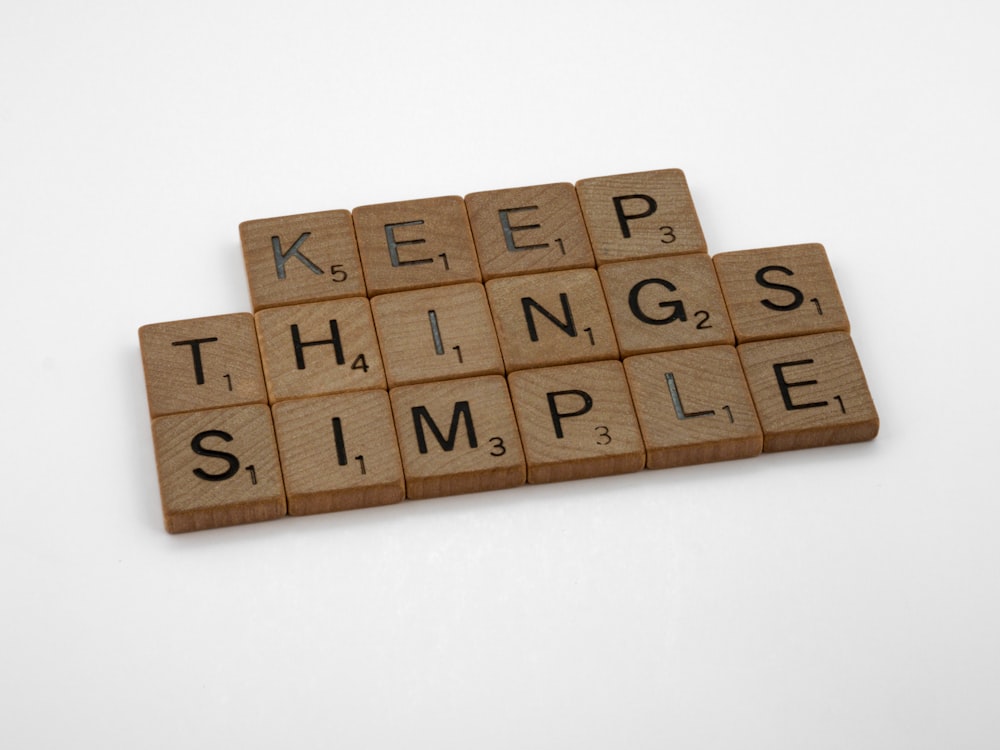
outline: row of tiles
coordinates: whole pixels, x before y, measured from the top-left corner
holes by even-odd
[[[390,293],[371,298],[354,297],[264,309],[252,316],[244,313],[145,326],[139,331],[152,416],[216,407],[404,385],[606,359],[619,359],[644,353],[788,337],[850,328],[824,248],[814,244],[725,253],[713,257],[697,254],[621,262],[594,269],[567,270]]]
[[[256,404],[175,414],[152,420],[165,524],[170,533],[299,515],[377,506],[401,501],[557,481],[750,457],[760,453],[870,440],[878,432],[878,417],[849,333],[833,332],[729,346],[711,346],[514,372],[506,377],[492,375],[284,401],[271,406]]]
[[[365,296],[548,271],[589,268],[617,261],[707,252],[707,246],[683,171],[676,168],[585,179],[575,183],[557,183],[472,193],[468,195],[420,199],[248,221],[239,226],[253,309],[353,296]]]

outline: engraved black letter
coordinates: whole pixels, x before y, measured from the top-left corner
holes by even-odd
[[[329,322],[332,339],[307,342],[301,342],[299,331],[297,324],[291,324],[291,333],[296,356],[297,368],[301,370],[306,368],[303,349],[308,346],[314,346],[328,344],[332,344],[334,348],[336,360],[338,365],[346,364],[339,334],[339,329],[336,320],[330,320]]]
[[[196,384],[201,385],[205,383],[200,347],[202,343],[214,342],[218,340],[216,336],[209,338],[172,342],[172,346],[182,346],[187,345],[192,347],[192,355],[196,378]]]
[[[521,301],[531,341],[536,343],[539,339],[531,308],[533,307],[569,336],[576,337],[577,333],[568,298],[567,293],[559,293],[560,300],[566,322],[561,321],[551,313],[544,308],[531,297],[523,297]]]
[[[657,303],[660,308],[672,308],[672,312],[667,317],[661,318],[653,318],[644,313],[639,306],[639,294],[643,288],[649,285],[659,285],[672,292],[676,291],[676,287],[666,280],[654,278],[650,278],[639,282],[629,292],[629,307],[636,318],[645,323],[655,325],[665,325],[677,320],[685,323],[687,319],[682,301],[661,301]]]
[[[271,239],[278,279],[286,279],[285,264],[289,256],[295,256],[315,274],[320,275],[324,272],[319,268],[310,260],[299,251],[301,246],[311,233],[305,232],[297,239],[286,253],[282,252],[279,236],[273,236]]]
[[[650,196],[641,194],[633,194],[635,195],[619,196],[613,197],[613,201],[623,237],[627,239],[631,237],[631,233],[628,223],[628,219],[637,219],[647,217],[653,214],[657,209],[656,201]],[[634,214],[625,214],[622,203],[627,200],[641,200],[645,202],[647,207],[645,211]]]
[[[508,251],[514,252],[519,251],[538,249],[549,247],[548,243],[518,246],[514,239],[513,233],[517,231],[536,229],[540,228],[541,224],[534,224],[511,226],[509,216],[510,213],[521,211],[533,210],[537,210],[538,206],[526,206],[499,210],[499,217]]]
[[[547,393],[548,404],[555,432],[557,439],[563,439],[564,435],[561,423],[562,418],[580,416],[590,411],[593,405],[592,397],[584,391],[575,389]],[[558,396],[576,395],[582,399],[582,405],[577,411],[569,412],[561,412],[557,409],[556,402]]]
[[[423,426],[425,422],[444,451],[451,451],[455,448],[460,417],[464,418],[470,449],[476,449],[478,445],[471,414],[470,406],[468,401],[455,402],[448,437],[444,437],[425,406],[417,406],[410,408],[415,428],[419,452],[423,454],[429,453]]]
[[[758,270],[755,276],[757,283],[761,286],[766,288],[787,291],[793,295],[793,300],[786,304],[781,304],[773,302],[767,299],[760,300],[761,304],[769,309],[777,311],[790,311],[798,308],[804,300],[804,296],[801,291],[792,286],[767,281],[764,276],[767,272],[775,271],[783,273],[789,276],[794,275],[792,271],[786,267],[780,266],[767,266]]]
[[[815,380],[793,382],[789,384],[784,378],[783,369],[787,367],[792,367],[802,365],[813,364],[814,360],[809,359],[798,361],[774,364],[773,367],[783,399],[786,410],[806,409],[827,406],[827,401],[796,404],[792,402],[789,390],[794,387],[814,385],[819,382]]]
[[[229,443],[234,438],[229,434],[220,430],[208,430],[196,434],[191,442],[192,451],[199,455],[223,459],[228,463],[228,470],[218,474],[211,474],[198,467],[192,471],[198,478],[209,481],[222,481],[230,478],[237,474],[240,466],[239,462],[235,455],[226,452],[209,449],[202,446],[202,441],[208,437],[217,437]]]
[[[706,410],[698,412],[686,413],[682,404],[676,384],[675,378],[673,372],[667,372],[665,376],[677,419],[682,420],[690,418],[709,416],[715,416],[715,410]]]
[[[427,258],[405,261],[401,261],[399,257],[398,248],[403,245],[414,245],[426,243],[426,240],[422,238],[400,241],[396,240],[394,232],[396,227],[407,226],[415,226],[424,224],[423,220],[410,221],[384,225],[384,229],[387,241],[391,264],[394,267],[424,264],[433,262],[433,258]]]

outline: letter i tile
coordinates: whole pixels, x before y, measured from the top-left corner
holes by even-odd
[[[152,420],[152,426],[165,526],[170,533],[184,532],[275,519],[287,513],[281,472],[270,411],[265,404],[251,405],[169,415]]]
[[[624,365],[635,404],[647,455],[646,468],[657,469],[756,456],[762,450],[762,433],[736,350],[733,346],[715,346],[635,356],[625,360]]]
[[[879,420],[864,374],[850,335],[844,332],[832,332],[744,344],[737,348],[764,433],[764,453],[871,440],[878,434]]]
[[[372,311],[385,365],[389,388],[426,381],[504,373],[504,364],[483,284],[469,283],[438,289],[423,289],[380,295],[371,301]]]
[[[390,390],[390,395],[406,482],[407,498],[416,499],[507,488],[522,485],[525,481],[525,460],[506,382],[501,375],[404,386]]]
[[[393,424],[388,394],[381,389],[328,396],[284,401],[272,407],[290,515],[298,515],[354,509],[388,504],[402,501],[405,494],[404,479]]]
[[[543,483],[639,471],[645,466],[645,452],[623,368],[619,360],[587,363],[519,371],[508,376],[510,390],[527,460],[529,483]]]

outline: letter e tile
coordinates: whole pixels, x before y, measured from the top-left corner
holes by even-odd
[[[357,207],[353,212],[360,253],[369,296],[399,291],[466,282],[481,282],[480,271],[464,201],[457,195]]]
[[[285,515],[286,507],[282,478],[270,410],[263,404],[251,405],[170,415],[154,419],[152,425],[165,527],[171,534],[274,519]]]
[[[573,268],[594,267],[594,258],[575,189],[571,183],[552,184],[472,193],[465,198],[480,264],[484,279]]]
[[[743,344],[737,348],[764,433],[764,453],[871,440],[878,434],[879,420],[851,336],[843,331]]]

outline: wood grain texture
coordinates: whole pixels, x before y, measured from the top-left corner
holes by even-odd
[[[706,255],[693,254],[601,265],[599,272],[622,357],[658,351],[735,343],[733,331],[711,259]]]
[[[618,358],[619,352],[600,281],[595,269],[579,269],[496,279],[485,284],[507,372],[528,368]]]
[[[351,215],[347,210],[334,210],[242,222],[239,228],[252,305],[255,311],[270,307],[355,296],[364,296],[366,292]]]
[[[388,395],[383,389],[288,401],[275,404],[272,408],[285,485],[289,515],[301,515],[347,510],[391,504],[405,499],[405,485]]]
[[[504,373],[504,365],[483,284],[469,283],[438,288],[416,290],[377,296],[371,301],[375,324],[385,364],[387,379],[390,388],[413,383]]]
[[[465,199],[480,265],[484,279],[574,268],[594,267],[595,261],[575,189],[571,183],[552,184],[470,193]]]
[[[140,350],[144,369],[149,411],[152,418],[169,414],[253,403],[267,403],[267,398],[253,318],[249,313],[230,314],[146,325],[139,329]]]
[[[850,335],[844,332],[833,332],[744,344],[737,348],[764,433],[764,453],[871,440],[878,434],[879,419],[867,385],[866,379]]]
[[[722,253],[714,256],[713,260],[728,308],[738,343],[832,331],[849,331],[849,321],[824,247],[819,244],[805,244]]]
[[[657,469],[750,457],[761,454],[763,436],[736,350],[733,346],[713,346],[628,357],[624,365],[646,449],[646,468]]]
[[[684,173],[677,168],[583,179],[577,182],[576,187],[597,263],[692,253],[706,253],[707,247]]]
[[[464,201],[456,195],[358,207],[352,211],[369,296],[413,289],[467,282],[482,281]]]
[[[640,471],[645,465],[645,451],[622,364],[618,361],[604,361],[520,371],[510,374],[508,381],[527,461],[529,483],[544,483]]]
[[[265,377],[271,403],[287,399],[386,387],[385,373],[368,299],[355,297],[344,299],[265,309],[255,314]]]
[[[286,515],[286,506],[279,460],[269,407],[262,404],[170,415],[154,419],[152,425],[165,527],[171,534],[274,519]]]
[[[525,483],[525,461],[506,383],[502,376],[482,377],[406,386],[390,390],[390,396],[406,481],[407,498],[418,499],[515,487]]]

